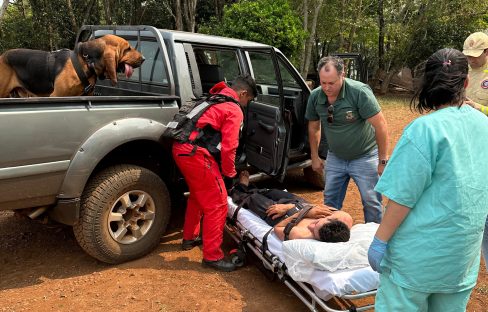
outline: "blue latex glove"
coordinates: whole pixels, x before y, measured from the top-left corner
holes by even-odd
[[[383,258],[386,251],[388,245],[387,242],[385,242],[379,239],[375,236],[369,248],[368,253],[368,259],[369,263],[373,270],[379,273],[381,273],[381,271],[380,264]]]

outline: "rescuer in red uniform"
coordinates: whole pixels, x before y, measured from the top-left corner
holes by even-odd
[[[224,260],[224,254],[221,248],[223,233],[227,211],[227,192],[223,178],[232,178],[236,176],[235,163],[236,150],[239,143],[239,135],[243,120],[242,107],[246,107],[251,100],[257,95],[256,83],[250,75],[236,77],[230,88],[225,82],[219,82],[209,92],[213,95],[222,95],[228,97],[229,101],[212,105],[206,110],[196,123],[196,130],[191,133],[190,141],[194,140],[202,130],[211,128],[210,134],[203,135],[220,135],[220,145],[216,148],[220,149],[220,167],[217,159],[201,144],[181,143],[175,142],[172,151],[176,163],[184,177],[190,191],[187,204],[183,234],[182,250],[189,250],[203,242],[203,256],[202,265],[223,271],[231,271],[235,269],[235,265]],[[202,238],[199,237],[201,216],[203,216],[202,233]]]

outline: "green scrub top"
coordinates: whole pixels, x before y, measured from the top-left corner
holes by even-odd
[[[458,292],[474,287],[478,273],[480,258],[480,249],[484,226],[488,211],[488,185],[486,181],[488,170],[485,160],[488,153],[488,119],[481,113],[466,105],[460,107],[448,107],[419,118],[408,125],[398,143],[375,189],[390,199],[412,209],[390,240],[381,267],[393,282],[400,286],[418,291],[439,293]]]

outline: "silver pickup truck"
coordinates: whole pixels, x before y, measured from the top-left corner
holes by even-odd
[[[234,39],[158,29],[148,26],[84,26],[79,33],[77,41],[84,41],[111,33],[125,38],[144,55],[146,60],[130,79],[120,76],[118,84],[114,87],[107,81],[98,81],[94,96],[83,97],[0,99],[0,210],[16,210],[34,219],[45,216],[73,227],[76,238],[83,249],[95,258],[108,263],[118,263],[139,257],[151,251],[158,243],[169,222],[171,210],[171,198],[182,194],[181,177],[171,157],[170,144],[161,139],[161,135],[181,104],[205,96],[214,84],[220,81],[231,81],[237,74],[250,73],[258,84],[259,95],[245,110],[245,124],[236,162],[238,168],[252,167],[258,175],[270,175],[281,180],[290,168],[304,168],[305,174],[320,184],[321,180],[311,170],[304,113],[310,90],[297,71],[280,51],[268,45]]]

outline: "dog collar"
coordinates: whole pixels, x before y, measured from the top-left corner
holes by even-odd
[[[78,56],[77,50],[76,50],[71,53],[71,60],[78,77],[82,83],[84,87],[83,92],[81,95],[83,96],[88,94],[92,91],[94,87],[88,80],[89,76],[88,77],[82,68],[82,67],[79,61]],[[87,64],[89,69],[90,69],[90,73],[92,73],[92,70],[88,64]]]

